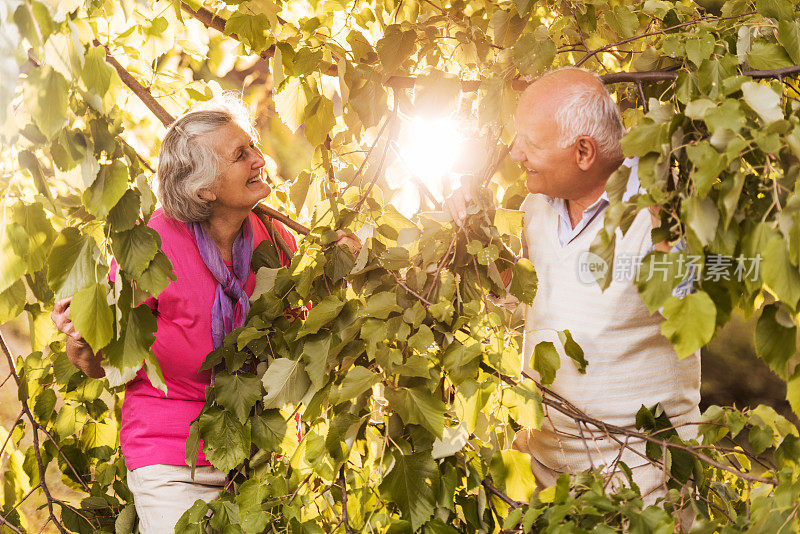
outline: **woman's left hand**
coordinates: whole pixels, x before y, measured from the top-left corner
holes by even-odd
[[[349,250],[354,257],[358,256],[362,246],[360,239],[356,235],[351,232],[346,232],[342,230],[336,230],[336,239],[335,243],[337,246],[342,245],[347,246]]]

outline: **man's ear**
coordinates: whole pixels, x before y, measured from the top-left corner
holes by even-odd
[[[213,192],[208,189],[202,189],[198,191],[198,196],[202,199],[208,202],[212,202],[216,200],[216,196]]]
[[[575,145],[575,158],[577,166],[584,171],[589,171],[597,159],[597,145],[595,140],[591,137],[585,136],[580,136]]]

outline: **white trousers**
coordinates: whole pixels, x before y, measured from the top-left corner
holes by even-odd
[[[226,475],[212,466],[200,466],[195,469],[195,478],[191,479],[191,471],[188,466],[168,465],[158,464],[127,471],[127,484],[134,497],[134,504],[139,520],[139,534],[173,534],[177,520],[199,499],[208,502],[217,498],[220,491],[224,488]]]

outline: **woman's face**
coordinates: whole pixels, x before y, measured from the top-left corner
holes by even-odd
[[[252,138],[236,123],[230,122],[211,134],[207,134],[206,140],[217,153],[220,160],[220,173],[215,183],[208,189],[201,192],[202,196],[212,202],[215,212],[220,209],[236,211],[250,211],[258,201],[266,197],[271,189],[264,180],[263,172],[265,161],[261,152],[256,146]]]

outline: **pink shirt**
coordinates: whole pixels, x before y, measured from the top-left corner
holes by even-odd
[[[217,283],[203,262],[194,239],[185,224],[168,217],[159,209],[152,216],[148,225],[158,232],[162,240],[162,249],[172,263],[176,280],[170,283],[157,299],[148,299],[147,304],[154,309],[157,320],[157,330],[152,349],[160,364],[167,387],[166,395],[151,385],[144,370],[140,369],[135,378],[127,384],[123,406],[120,442],[126,465],[130,470],[154,464],[185,465],[185,449],[190,424],[199,414],[205,402],[205,388],[210,385],[211,371],[200,372],[199,368],[213,348],[211,333],[211,311]],[[257,216],[251,213],[253,228],[253,249],[264,239],[270,240],[266,228]],[[294,253],[297,247],[293,236],[279,223],[275,222],[275,228]],[[251,271],[244,288],[248,295],[252,295],[256,277]],[[210,465],[200,450],[197,465]],[[288,260],[281,255],[282,262],[288,265]]]

